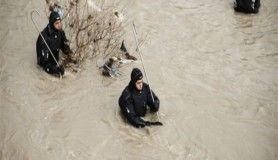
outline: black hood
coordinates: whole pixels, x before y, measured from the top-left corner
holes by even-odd
[[[52,29],[57,30],[54,28],[54,24],[57,20],[61,20],[61,18],[58,12],[52,11],[49,17],[49,24]]]
[[[143,75],[140,69],[136,68],[133,68],[132,72],[131,73],[131,80],[129,84],[129,87],[136,88],[135,85],[136,81],[141,80],[143,77]]]

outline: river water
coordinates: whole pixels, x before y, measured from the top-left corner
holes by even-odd
[[[127,45],[133,54],[139,57],[134,51],[135,43],[132,33],[131,21],[135,22],[138,34],[145,41],[140,49],[143,56],[145,66],[152,88],[161,100],[161,107],[158,116],[147,115],[151,119],[158,119],[165,124],[161,127],[154,127],[139,129],[130,126],[121,118],[117,101],[123,89],[129,81],[132,66],[142,68],[140,62],[136,62],[121,68],[123,75],[115,80],[102,77],[97,69],[96,61],[88,61],[80,73],[70,74],[61,80],[48,75],[36,65],[35,41],[38,35],[30,19],[30,13],[32,9],[44,10],[45,2],[33,0],[0,0],[0,7],[0,156],[0,160],[81,160],[102,159],[167,160],[171,159],[186,160],[278,160],[278,13],[278,0],[263,0],[259,15],[247,15],[234,12],[232,6],[233,0],[152,0],[124,0],[120,3],[124,9],[125,18],[128,20],[125,37]],[[38,22],[40,29],[47,24],[47,17],[42,15]]]

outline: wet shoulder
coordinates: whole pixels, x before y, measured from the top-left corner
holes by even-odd
[[[125,89],[124,89],[122,94],[125,95],[130,95],[131,93],[131,91],[128,85],[127,87],[126,85]]]
[[[148,84],[144,82],[143,85],[144,90],[145,89],[149,89],[149,85]]]

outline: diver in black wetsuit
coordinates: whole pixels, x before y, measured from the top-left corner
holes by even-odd
[[[146,126],[155,125],[162,125],[162,123],[160,122],[151,122],[143,120],[141,117],[145,116],[145,115],[147,111],[147,106],[149,107],[151,112],[156,112],[159,110],[159,106],[160,102],[158,98],[150,89],[148,84],[144,83],[142,79],[143,77],[142,73],[138,68],[134,68],[132,71],[131,76],[131,81],[130,81],[128,86],[123,90],[122,94],[119,99],[119,105],[124,116],[130,124],[138,128],[140,127],[141,128]],[[154,102],[152,98],[151,93],[151,91],[154,99]]]
[[[47,44],[50,48],[52,53],[53,53],[56,60],[59,61],[59,51],[62,50],[64,54],[68,55],[72,53],[71,49],[67,43],[68,41],[63,30],[62,29],[61,19],[59,14],[57,13],[59,12],[52,11],[49,18],[49,23],[46,27],[41,33]],[[63,66],[58,66],[42,38],[39,34],[36,44],[37,58],[37,64],[41,66],[47,73],[55,75],[62,75],[64,74],[64,70]]]
[[[260,0],[235,0],[234,10],[239,12],[248,13],[258,13],[259,11],[260,4]]]

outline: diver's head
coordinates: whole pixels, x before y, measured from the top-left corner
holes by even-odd
[[[141,91],[143,88],[143,75],[141,71],[139,70],[141,69],[135,68],[134,68],[131,73],[131,82],[133,86],[134,86],[136,90]]]
[[[54,11],[52,11],[49,17],[49,24],[51,28],[59,31],[63,29],[62,28],[61,18],[58,12]]]

